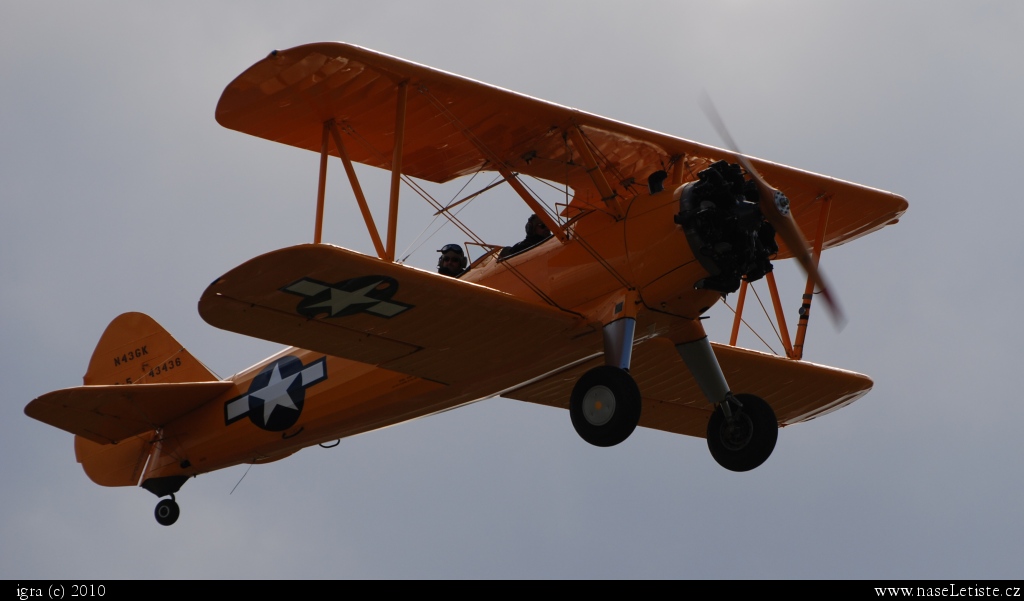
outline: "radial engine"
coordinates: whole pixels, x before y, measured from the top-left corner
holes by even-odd
[[[682,226],[694,255],[709,275],[695,283],[695,288],[713,290],[726,294],[738,290],[742,278],[751,283],[761,278],[773,269],[770,259],[778,252],[774,229],[765,219],[758,205],[758,191],[754,182],[746,180],[739,165],[719,161],[700,172],[697,180],[684,185],[679,197],[679,212],[675,217],[675,222]]]

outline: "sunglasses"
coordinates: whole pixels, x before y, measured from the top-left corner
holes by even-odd
[[[452,262],[457,263],[461,262],[461,257],[452,255],[454,256],[443,256],[442,261],[445,263]]]

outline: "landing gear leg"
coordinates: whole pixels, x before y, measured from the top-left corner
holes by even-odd
[[[169,499],[164,499],[159,502],[155,509],[155,516],[156,520],[160,525],[169,526],[175,523],[180,514],[180,508],[176,502],[173,494],[171,494]]]
[[[714,459],[724,468],[738,472],[749,471],[761,465],[773,452],[778,437],[778,422],[773,410],[767,402],[755,395],[745,394],[732,395],[711,345],[706,338],[677,345],[677,350],[708,400],[716,407],[708,423],[707,438],[709,449]]]

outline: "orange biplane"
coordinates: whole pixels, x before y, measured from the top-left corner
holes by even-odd
[[[173,524],[180,513],[174,496],[189,477],[234,465],[275,461],[304,448],[497,396],[565,408],[578,435],[595,446],[614,446],[639,426],[706,438],[713,458],[728,470],[747,471],[765,462],[775,446],[779,427],[808,420],[851,403],[872,388],[869,377],[800,360],[815,287],[839,315],[816,263],[820,252],[896,222],[909,205],[897,195],[757,159],[708,146],[567,108],[352,45],[322,42],[272,53],[237,77],[223,92],[215,116],[227,128],[316,152],[321,160],[314,242],[260,255],[212,281],[198,302],[200,315],[215,327],[292,346],[225,381],[218,378],[148,316],[133,312],[114,318],[97,345],[81,386],[52,392],[35,399],[24,409],[29,416],[75,434],[76,457],[92,481],[105,486],[139,485],[161,498],[155,514],[159,524]],[[485,190],[436,208],[483,250],[459,277],[447,277],[396,262],[396,232],[402,183],[431,200],[417,181],[444,182],[483,171],[494,172],[501,185],[507,184],[550,231],[546,240],[512,255],[476,236],[450,209]],[[320,241],[328,157],[340,157],[375,251],[373,257]],[[746,286],[763,277],[772,292],[786,357],[735,347]],[[778,302],[771,261],[794,257],[809,276],[793,341]],[[353,167],[355,162],[391,171],[386,230],[381,235]],[[730,344],[710,344],[700,319],[717,301],[738,290],[737,315]],[[551,209],[523,183],[526,177],[556,183],[566,189],[566,201]],[[452,306],[460,307],[457,328],[447,319]]]

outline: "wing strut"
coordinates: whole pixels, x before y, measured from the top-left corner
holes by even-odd
[[[813,275],[808,276],[799,313],[799,319],[795,339],[791,342],[776,282],[772,272],[768,272],[765,277],[771,296],[779,330],[777,334],[784,347],[787,358],[798,360],[802,359],[804,344],[815,284]],[[816,268],[821,255],[830,209],[831,196],[821,196],[817,199],[822,202],[811,258]],[[738,300],[735,310],[729,345],[736,346],[740,323],[742,322],[748,281],[742,280]]]
[[[744,279],[741,281],[741,285],[738,297],[737,306],[735,310],[733,324],[731,332],[729,346],[736,346],[738,337],[739,327],[742,320],[742,316],[745,305],[746,292],[749,285],[748,281]]]
[[[333,119],[325,123],[325,130],[329,130],[344,166],[348,178],[376,251],[379,259],[385,258],[385,249],[380,237],[371,212],[349,156],[341,137],[336,124]]]
[[[314,244],[320,244],[322,239],[322,234],[324,207],[326,184],[326,180],[328,161],[328,152],[329,132],[328,123],[324,123],[322,135],[321,154],[319,173],[317,204],[314,237]]]
[[[406,114],[408,81],[403,81],[398,85],[397,98],[395,136],[394,149],[392,163],[391,191],[390,198],[387,237],[387,243],[385,261],[394,262],[396,241],[399,194],[400,189]]]
[[[385,250],[352,163],[334,120],[330,119],[323,124],[323,131],[318,189],[316,220],[314,235],[314,244],[320,244],[322,240],[322,233],[328,160],[329,154],[329,141],[332,137],[341,159],[354,194],[365,222],[372,242],[379,258],[385,258]]]
[[[502,162],[496,162],[495,166],[502,176],[524,201],[545,224],[552,233],[561,241],[566,241],[566,236],[561,226],[550,217],[545,209],[525,187],[515,174],[513,174]]]
[[[613,213],[618,221],[624,217],[623,210],[617,198],[617,194],[608,182],[589,147],[579,126],[575,124],[567,130],[572,139],[574,145],[577,149],[586,166],[586,172],[591,178],[598,190],[604,203]]]
[[[803,303],[800,308],[796,339],[794,343],[794,358],[802,359],[804,343],[810,312],[811,302],[813,298],[814,284],[812,278],[808,277],[803,296]],[[823,199],[812,257],[816,265],[820,259],[825,233],[831,207],[831,197],[827,196]]]
[[[795,358],[795,357],[778,289],[774,276],[774,272],[770,271],[764,276],[768,285],[777,321],[780,339],[788,357]]]

